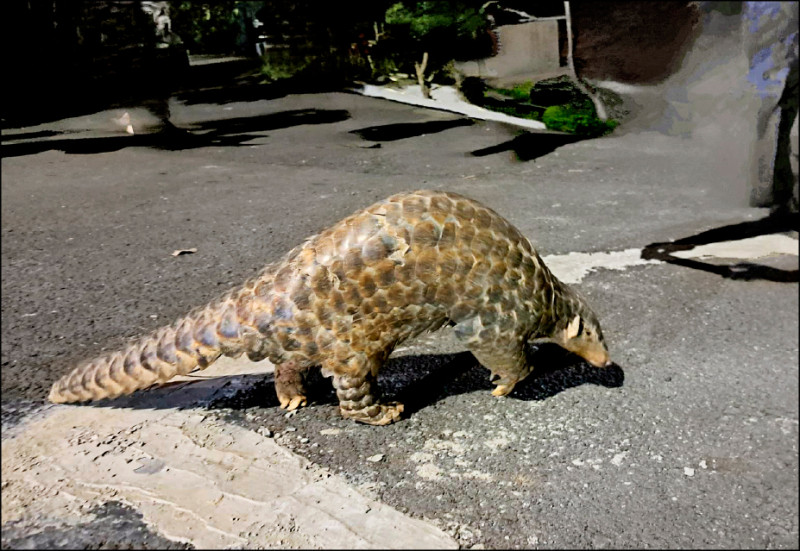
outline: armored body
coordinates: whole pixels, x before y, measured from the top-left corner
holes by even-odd
[[[237,357],[244,353],[254,362],[266,358],[275,364],[275,386],[282,408],[294,409],[307,403],[303,377],[311,367],[320,366],[325,376],[332,376],[343,417],[381,426],[399,420],[403,404],[380,402],[376,374],[395,347],[403,341],[451,322],[459,339],[493,375],[494,395],[504,396],[533,369],[526,362],[525,345],[529,340],[553,341],[599,367],[611,364],[597,317],[582,298],[552,275],[528,240],[504,218],[482,204],[452,192],[419,191],[394,195],[342,220],[334,226],[310,238],[237,289],[121,350],[80,365],[53,385],[49,398],[54,402],[75,402],[119,396],[206,367],[222,355]]]

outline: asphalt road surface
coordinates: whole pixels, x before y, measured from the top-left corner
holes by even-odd
[[[554,147],[560,136],[523,134],[518,128],[346,93],[290,96],[262,101],[174,105],[174,123],[195,133],[194,139],[125,132],[109,112],[4,133],[2,169],[2,319],[3,547],[86,546],[106,544],[150,548],[200,546],[188,536],[179,538],[134,499],[114,499],[104,482],[101,501],[80,506],[68,520],[34,515],[49,486],[37,478],[43,451],[18,452],[39,421],[84,411],[119,416],[179,408],[169,387],[94,407],[44,406],[49,385],[78,361],[121,346],[127,339],[164,325],[241,282],[303,240],[349,214],[397,191],[425,188],[453,190],[482,201],[510,220],[548,257],[564,260],[571,253],[614,253],[687,238],[718,228],[722,240],[753,236],[767,211],[740,206],[691,141],[643,131]],[[228,377],[228,390],[201,404],[180,406],[213,421],[212,433],[263,434],[310,469],[320,469],[388,511],[441,531],[446,544],[470,548],[641,547],[798,548],[798,305],[797,256],[766,250],[758,257],[668,262],[654,260],[585,271],[574,283],[598,311],[616,365],[601,372],[549,346],[531,352],[537,371],[504,400],[491,397],[488,373],[445,334],[424,337],[398,351],[382,375],[388,396],[405,400],[410,416],[383,429],[340,420],[328,381],[320,378],[312,406],[287,417],[277,406],[269,374]],[[331,540],[291,539],[303,531],[287,519],[275,546],[325,546]],[[236,546],[257,545],[240,531]],[[132,109],[133,123],[146,122],[146,113]],[[173,250],[198,248],[195,254],[172,256]],[[784,231],[780,237],[797,240],[797,232]]]

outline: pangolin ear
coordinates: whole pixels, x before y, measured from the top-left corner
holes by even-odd
[[[567,327],[566,334],[567,338],[570,339],[574,338],[579,335],[580,331],[581,320],[580,316],[576,315],[571,321]]]

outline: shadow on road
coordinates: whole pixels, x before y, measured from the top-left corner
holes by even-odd
[[[212,146],[239,146],[255,138],[266,136],[262,132],[302,125],[337,123],[347,119],[351,116],[347,110],[330,110],[305,109],[280,112],[257,116],[222,119],[201,122],[193,125],[200,133],[169,126],[161,131],[149,134],[124,135],[105,137],[81,138],[61,138],[19,143],[4,143],[9,140],[51,136],[48,132],[4,137],[2,148],[2,158],[36,154],[51,150],[58,150],[70,154],[91,154],[111,152],[130,147],[143,147],[167,150],[181,150]]]
[[[796,270],[781,269],[770,266],[748,262],[741,262],[730,264],[714,264],[693,259],[686,259],[672,256],[672,252],[692,250],[695,246],[718,242],[739,240],[763,235],[800,230],[800,220],[797,214],[787,215],[780,214],[768,216],[760,220],[729,225],[702,232],[696,235],[680,239],[673,242],[655,243],[648,245],[642,250],[641,259],[652,259],[717,274],[725,278],[741,280],[754,280],[758,279],[779,282],[800,282],[800,272]]]
[[[202,88],[183,90],[176,92],[175,96],[178,100],[187,105],[198,104],[224,104],[238,102],[250,102],[275,99],[283,97],[290,93],[301,93],[305,91],[293,89],[287,86],[282,86],[278,83],[267,85],[256,84],[245,80],[232,85],[228,83]]]
[[[518,161],[529,161],[548,154],[565,145],[586,139],[578,136],[558,133],[538,133],[524,132],[514,138],[502,143],[470,152],[471,156],[482,157],[512,150]],[[473,125],[474,121],[466,117],[448,121],[433,121],[413,123],[399,123],[377,126],[367,127],[350,131],[350,133],[355,134],[368,141],[380,142],[400,140],[427,134],[442,132],[456,127]]]
[[[381,386],[385,400],[397,400],[405,404],[405,418],[449,396],[491,390],[495,387],[489,382],[489,371],[481,366],[470,352],[456,354],[405,356],[390,359],[379,374]],[[144,409],[218,409],[277,408],[279,404],[274,389],[272,375],[245,375],[204,378],[199,371],[197,381],[170,383],[129,396],[89,403],[93,407]],[[509,398],[530,401],[545,400],[567,389],[586,384],[593,384],[610,388],[623,386],[625,372],[617,365],[602,369],[589,366],[578,357],[553,344],[543,344],[528,350],[529,361],[536,367],[532,375],[517,385]],[[338,404],[330,379],[323,378],[318,369],[312,369],[307,380],[307,388],[310,402],[317,404]],[[220,398],[212,398],[207,406],[197,406],[215,392]],[[242,387],[242,391],[236,392],[235,387]]]
[[[249,133],[280,129],[302,125],[321,124],[330,124],[347,120],[350,116],[349,112],[345,110],[301,109],[261,115],[205,121],[193,125],[193,127],[208,132],[212,136],[233,134],[237,132],[242,133]]]
[[[4,142],[12,140],[19,140],[36,139],[61,135],[62,132],[51,130],[42,130],[44,131],[39,131],[20,133],[9,135],[8,134],[0,135],[0,142]]]
[[[367,127],[350,131],[350,133],[358,135],[366,140],[379,142],[400,140],[427,134],[437,133],[457,127],[474,125],[474,121],[466,118],[460,118],[455,120],[443,121],[433,121],[410,123],[399,123]]]
[[[473,151],[469,154],[473,156],[481,157],[512,150],[518,160],[526,162],[548,154],[565,145],[586,139],[578,136],[558,133],[536,133],[526,132],[508,141],[489,147]]]
[[[603,369],[591,367],[576,356],[553,344],[545,344],[528,351],[529,363],[535,366],[533,373],[523,381],[517,384],[509,398],[530,401],[542,401],[567,389],[586,384],[593,384],[608,387],[621,387],[624,381],[624,371],[616,365]],[[440,357],[444,360],[441,366],[399,388],[394,396],[405,405],[406,415],[410,415],[443,399],[450,396],[494,389],[489,371],[479,364],[470,352]],[[394,372],[401,368],[404,373],[414,369],[408,365],[393,365],[391,360],[382,372],[385,387],[392,385]],[[421,357],[397,358],[399,364],[418,364]]]

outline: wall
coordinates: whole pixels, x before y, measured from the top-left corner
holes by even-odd
[[[545,77],[555,73],[560,73],[559,60],[558,21],[548,20],[512,25],[499,26],[495,30],[499,45],[499,50],[496,56],[477,61],[461,62],[456,65],[466,76],[489,77],[503,79],[508,77],[538,75]]]

